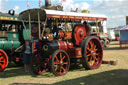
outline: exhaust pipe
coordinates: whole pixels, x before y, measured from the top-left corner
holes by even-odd
[[[45,7],[50,7],[51,5],[51,0],[45,0]]]

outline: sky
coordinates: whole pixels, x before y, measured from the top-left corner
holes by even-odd
[[[121,26],[126,24],[125,17],[128,16],[128,4],[127,6],[128,0],[65,0],[67,1],[62,3],[61,0],[50,0],[52,1],[52,5],[61,4],[63,5],[64,9],[64,11],[70,11],[72,7],[72,9],[74,9],[78,8],[79,12],[84,9],[88,9],[91,13],[98,14],[103,14],[107,16],[107,27],[110,28]],[[27,4],[27,0],[0,0],[0,12],[8,12],[8,10],[13,9],[18,13],[22,12],[24,10],[28,9]],[[28,0],[29,2],[30,8],[35,8],[39,7],[39,0]],[[41,4],[44,5],[44,0],[41,0]]]

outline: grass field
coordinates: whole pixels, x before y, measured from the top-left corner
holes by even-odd
[[[22,67],[14,67],[14,65],[10,65],[4,72],[0,73],[0,85],[128,85],[128,49],[120,49],[119,46],[119,42],[115,41],[113,41],[110,46],[109,48],[105,48],[104,51],[104,60],[117,60],[118,62],[116,66],[108,65],[100,65],[102,66],[98,69],[94,70],[85,70],[84,68],[74,69],[72,66],[69,72],[66,75],[57,77],[55,76],[51,73],[47,72],[41,75],[37,76],[33,75],[29,75],[25,73],[24,72],[24,68]]]

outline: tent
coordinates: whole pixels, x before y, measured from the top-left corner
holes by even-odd
[[[120,31],[120,47],[122,47],[122,43],[123,44],[127,45],[128,43],[128,25],[125,26],[119,29],[116,29]]]

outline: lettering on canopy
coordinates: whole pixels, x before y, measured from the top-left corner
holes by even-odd
[[[54,18],[61,19],[68,19],[81,20],[87,20],[94,21],[99,20],[104,21],[102,20],[107,20],[107,18],[95,17],[87,17],[75,16],[69,16],[59,15],[55,15],[47,14],[48,19],[49,18],[53,18],[56,19]]]
[[[0,16],[0,20],[9,20],[18,21],[18,18],[16,17],[12,17]]]

